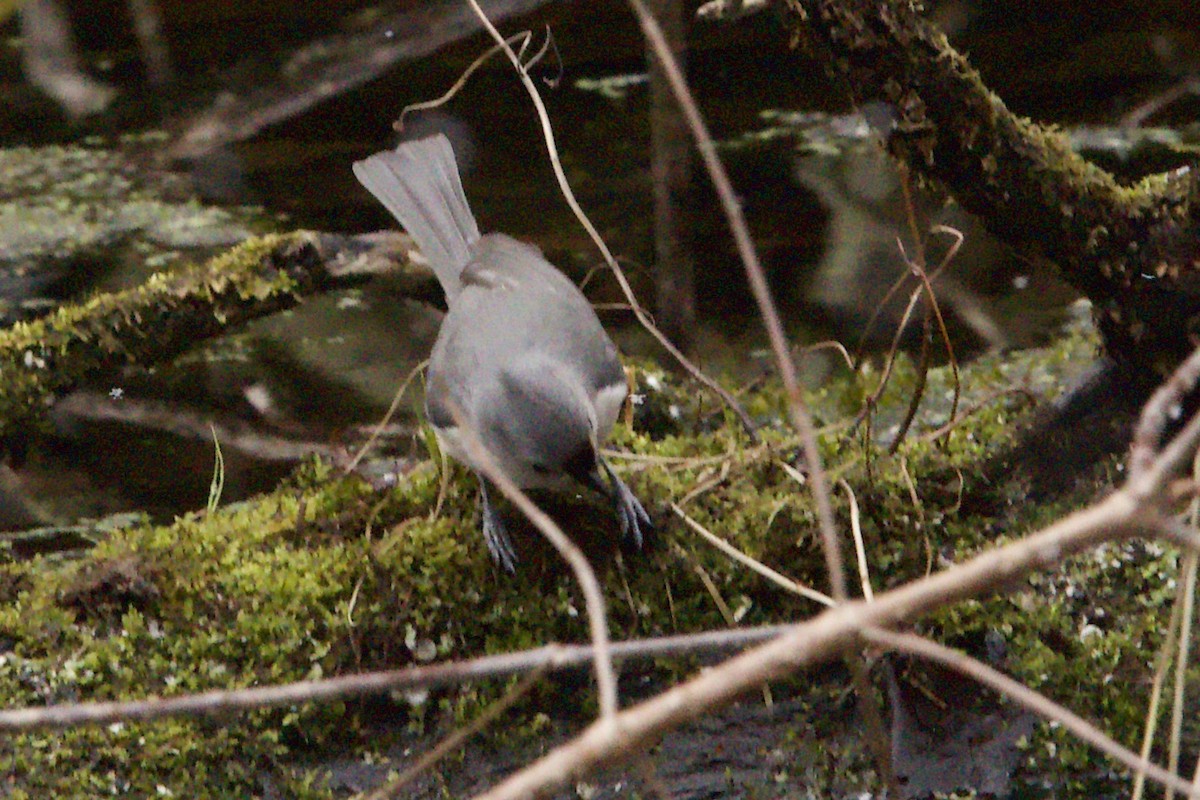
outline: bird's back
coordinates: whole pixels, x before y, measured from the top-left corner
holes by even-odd
[[[450,307],[431,355],[428,380],[441,382],[441,393],[450,402],[469,413],[476,393],[488,391],[507,372],[520,369],[531,357],[572,370],[592,402],[597,391],[624,383],[624,375],[615,345],[604,331],[592,307],[577,287],[543,257],[538,249],[501,234],[491,234],[480,238],[469,266],[461,273],[463,288]],[[428,410],[435,424],[448,424],[447,410],[430,402]]]

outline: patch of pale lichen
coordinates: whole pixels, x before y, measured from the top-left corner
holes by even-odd
[[[514,578],[492,568],[476,527],[474,483],[456,472],[438,518],[432,520],[440,478],[430,464],[416,468],[395,490],[381,494],[316,462],[270,496],[166,525],[122,529],[74,560],[39,558],[0,567],[0,638],[13,644],[0,661],[0,703],[7,707],[85,700],[111,700],[256,685],[482,654],[586,638],[584,607],[567,569],[514,526],[523,565]],[[648,370],[646,414],[663,405],[676,430],[618,431],[614,443],[643,460],[614,460],[658,520],[658,545],[650,554],[628,555],[604,574],[614,638],[685,632],[725,625],[725,612],[744,625],[805,618],[820,608],[768,585],[703,542],[666,509],[669,501],[738,548],[796,579],[824,590],[823,565],[809,491],[787,467],[802,468],[797,439],[781,425],[767,425],[756,444],[734,425],[696,416],[694,392]],[[965,405],[980,404],[951,436],[933,443],[918,436],[941,423],[949,407],[949,369],[930,374],[928,408],[896,457],[880,450],[916,381],[911,363],[900,362],[871,429],[827,428],[821,441],[825,467],[856,493],[873,585],[881,590],[1041,526],[1083,500],[1075,496],[1049,506],[1023,502],[1018,475],[991,484],[976,477],[980,462],[1011,442],[1030,405],[1019,395],[994,395],[997,387],[1021,381],[1034,395],[1049,391],[1095,342],[1079,334],[1044,352],[983,359],[964,371]],[[12,788],[34,797],[108,793],[255,796],[269,782],[295,796],[323,796],[321,772],[291,767],[330,752],[383,752],[389,737],[367,723],[354,702],[243,713],[214,720],[174,720],[14,735],[0,742],[0,773],[20,776]],[[1061,572],[1034,577],[1022,592],[958,605],[922,623],[922,628],[951,643],[967,644],[997,630],[1008,644],[1008,670],[1051,691],[1062,688],[1119,727],[1126,724],[1138,699],[1128,688],[1156,636],[1173,557],[1144,548],[1122,546],[1081,557]],[[438,708],[460,719],[471,716],[502,687],[485,684],[441,693],[417,709],[395,703],[396,736]],[[874,385],[875,374],[843,377],[809,397],[820,419],[844,420]],[[614,535],[604,504],[568,501],[552,510],[568,530],[588,538]],[[782,392],[769,386],[750,401],[755,413],[767,419],[783,409]],[[1002,526],[959,502],[972,492],[990,492],[990,506],[1003,508]],[[536,737],[545,718],[534,713],[497,736]],[[843,531],[850,518],[848,495],[839,482],[834,504]],[[1110,610],[1098,633],[1091,630],[1100,603]]]
[[[123,273],[143,274],[147,264],[175,261],[184,251],[229,246],[248,237],[253,230],[273,230],[277,225],[260,211],[204,206],[193,197],[190,181],[180,174],[147,168],[135,152],[151,142],[148,135],[139,142],[125,141],[131,147],[118,149],[79,145],[0,148],[0,266],[17,265],[19,273],[37,287],[41,277],[53,272],[57,263],[82,260],[108,265]]]

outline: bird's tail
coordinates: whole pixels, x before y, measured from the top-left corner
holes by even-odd
[[[480,237],[476,222],[464,195],[454,154],[448,139],[442,133],[431,137],[401,143],[395,150],[378,153],[353,164],[353,171],[358,179],[397,219],[413,239],[422,253],[427,259],[450,301],[461,288],[460,274],[471,259],[471,247]]]

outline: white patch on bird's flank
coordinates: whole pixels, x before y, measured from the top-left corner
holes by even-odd
[[[598,440],[603,440],[612,428],[618,418],[628,391],[627,383],[621,382],[600,389],[596,394],[593,401],[596,412],[596,435]]]

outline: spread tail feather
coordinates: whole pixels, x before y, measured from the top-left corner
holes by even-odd
[[[431,137],[401,143],[395,150],[378,153],[353,164],[353,171],[358,179],[397,219],[413,239],[430,264],[445,292],[448,303],[461,289],[460,274],[471,259],[471,247],[480,237],[477,225],[463,192],[453,151],[447,138],[442,133]]]

